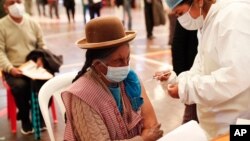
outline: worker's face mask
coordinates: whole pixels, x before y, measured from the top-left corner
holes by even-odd
[[[198,18],[194,19],[190,14],[191,13],[189,13],[192,6],[193,5],[191,5],[188,11],[188,12],[185,13],[179,17],[178,16],[178,20],[182,26],[184,28],[188,30],[195,30],[200,29],[203,25],[203,17],[201,13],[201,7],[200,10],[200,16]]]
[[[24,8],[23,4],[15,3],[11,5],[8,7],[9,14],[14,17],[17,18],[22,18],[24,13]]]

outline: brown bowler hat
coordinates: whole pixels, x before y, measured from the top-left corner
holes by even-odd
[[[86,38],[83,38],[77,41],[76,44],[79,47],[85,49],[94,49],[112,47],[123,43],[128,42],[134,39],[136,35],[137,34],[133,31],[126,31],[125,33],[123,25],[119,19],[117,17],[113,16],[110,16],[106,17],[99,17],[92,20],[91,20],[86,24],[85,29]]]

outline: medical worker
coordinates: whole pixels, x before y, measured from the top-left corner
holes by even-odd
[[[178,98],[185,104],[197,103],[197,112],[201,127],[206,131],[209,140],[221,135],[229,133],[229,128],[231,124],[235,124],[237,118],[243,118],[250,119],[250,50],[250,30],[249,26],[250,20],[250,0],[166,0],[167,4],[171,8],[173,13],[177,16],[180,23],[183,27],[189,30],[194,30],[199,29],[201,33],[198,48],[198,52],[191,70],[181,73],[177,78],[175,83],[174,80],[174,72],[170,75],[163,75],[163,77],[159,71],[154,75],[161,81],[164,87],[173,98]]]

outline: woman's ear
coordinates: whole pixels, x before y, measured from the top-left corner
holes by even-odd
[[[92,64],[92,65],[98,73],[101,73],[105,75],[107,74],[107,68],[104,63],[100,62],[100,60],[94,60]]]

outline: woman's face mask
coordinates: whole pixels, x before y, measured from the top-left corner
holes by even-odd
[[[107,66],[107,72],[106,77],[109,81],[114,82],[120,82],[127,78],[128,73],[129,73],[130,68],[129,64],[128,66],[119,67],[115,67]]]
[[[190,14],[191,13],[189,13],[192,6],[193,5],[191,5],[188,11],[179,17],[178,16],[178,20],[182,26],[184,28],[188,30],[195,30],[200,29],[203,25],[203,17],[201,13],[201,7],[200,10],[200,16],[198,18],[194,19]]]
[[[117,83],[122,81],[127,78],[127,76],[130,70],[130,66],[128,65],[129,66],[115,67],[108,66],[101,61],[100,61],[107,69],[107,74],[105,75],[106,79],[110,81],[111,82],[117,82]]]
[[[23,4],[15,3],[11,5],[8,7],[9,14],[14,17],[17,18],[22,18],[24,13],[24,8]]]

